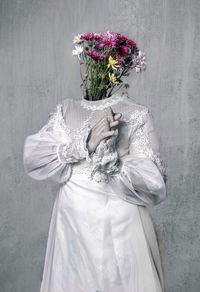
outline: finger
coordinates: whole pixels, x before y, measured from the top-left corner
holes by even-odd
[[[98,134],[103,131],[109,131],[109,124],[105,125],[102,125],[97,128],[96,127],[95,134],[97,133]]]
[[[121,118],[122,114],[120,113],[118,113],[114,115],[114,120],[119,120],[117,119]]]
[[[95,130],[95,129],[103,124],[105,124],[107,122],[106,117],[107,116],[104,116],[94,125],[93,130]]]
[[[112,111],[111,107],[107,107],[105,108],[104,109],[104,110],[106,114],[110,114],[111,111],[112,113]]]
[[[106,131],[102,133],[101,132],[100,138],[101,140],[107,137],[111,137],[110,136],[114,135],[115,131],[113,130],[111,131]]]
[[[118,125],[119,123],[118,119],[117,121],[112,122],[110,123],[110,127],[113,127]]]
[[[95,127],[96,128],[92,131],[95,133],[100,133],[98,132],[102,130],[106,131],[110,130],[110,126],[108,120],[106,120],[105,118],[104,123],[102,123]]]
[[[111,106],[108,106],[107,109],[108,112],[112,114],[114,114],[113,110]]]
[[[110,118],[111,123],[113,120],[113,113],[114,115],[112,108],[110,107],[108,107],[104,109],[106,113]]]

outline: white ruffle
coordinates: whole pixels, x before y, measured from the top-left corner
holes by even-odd
[[[115,129],[114,135],[107,139],[100,142],[92,156],[91,161],[91,179],[93,179],[98,182],[104,181],[105,182],[109,182],[109,176],[115,174],[119,171],[119,167],[120,163],[119,156],[117,151],[117,147],[116,143],[118,134],[118,129]]]

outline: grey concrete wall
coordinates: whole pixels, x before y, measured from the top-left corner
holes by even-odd
[[[200,292],[200,232],[199,216],[200,202],[199,198],[200,190],[199,174],[200,168],[200,134],[200,101],[199,97],[200,83],[200,14],[200,0],[194,0],[100,0],[72,0],[0,0],[0,110],[1,132],[0,162],[1,166],[0,179],[1,186],[0,199],[0,292],[35,292],[39,290],[42,273],[49,222],[56,191],[58,187],[55,183],[38,182],[27,177],[23,170],[22,159],[23,142],[27,135],[36,131],[45,123],[49,112],[57,102],[67,97],[80,98],[81,94],[78,62],[71,55],[73,36],[80,32],[111,30],[120,32],[135,39],[142,50],[146,52],[148,67],[145,74],[137,75],[133,73],[128,79],[130,86],[129,95],[138,102],[146,105],[152,110],[159,135],[161,139],[161,151],[167,166],[168,180],[167,184],[168,198],[164,203],[152,209],[153,216],[160,246],[166,285],[166,292]]]

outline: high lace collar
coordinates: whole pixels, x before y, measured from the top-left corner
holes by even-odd
[[[125,99],[126,98],[128,98],[128,94],[125,92],[121,92],[123,93],[115,93],[110,96],[110,97],[100,100],[86,100],[82,95],[81,102],[81,106],[82,106],[87,109],[96,110],[100,110],[117,103]]]

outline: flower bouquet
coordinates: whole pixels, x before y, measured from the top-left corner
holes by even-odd
[[[100,100],[109,97],[114,93],[113,90],[117,91],[122,87],[129,88],[128,84],[123,82],[122,80],[124,76],[128,76],[131,69],[135,69],[137,73],[146,68],[146,59],[145,54],[139,50],[134,40],[128,38],[121,34],[116,32],[106,31],[107,32],[95,33],[91,33],[79,34],[74,37],[73,43],[75,44],[75,48],[72,52],[72,55],[77,56],[80,63],[80,73],[82,81],[80,86],[83,87],[83,94],[85,99],[90,100]],[[83,65],[84,69],[82,70]]]

